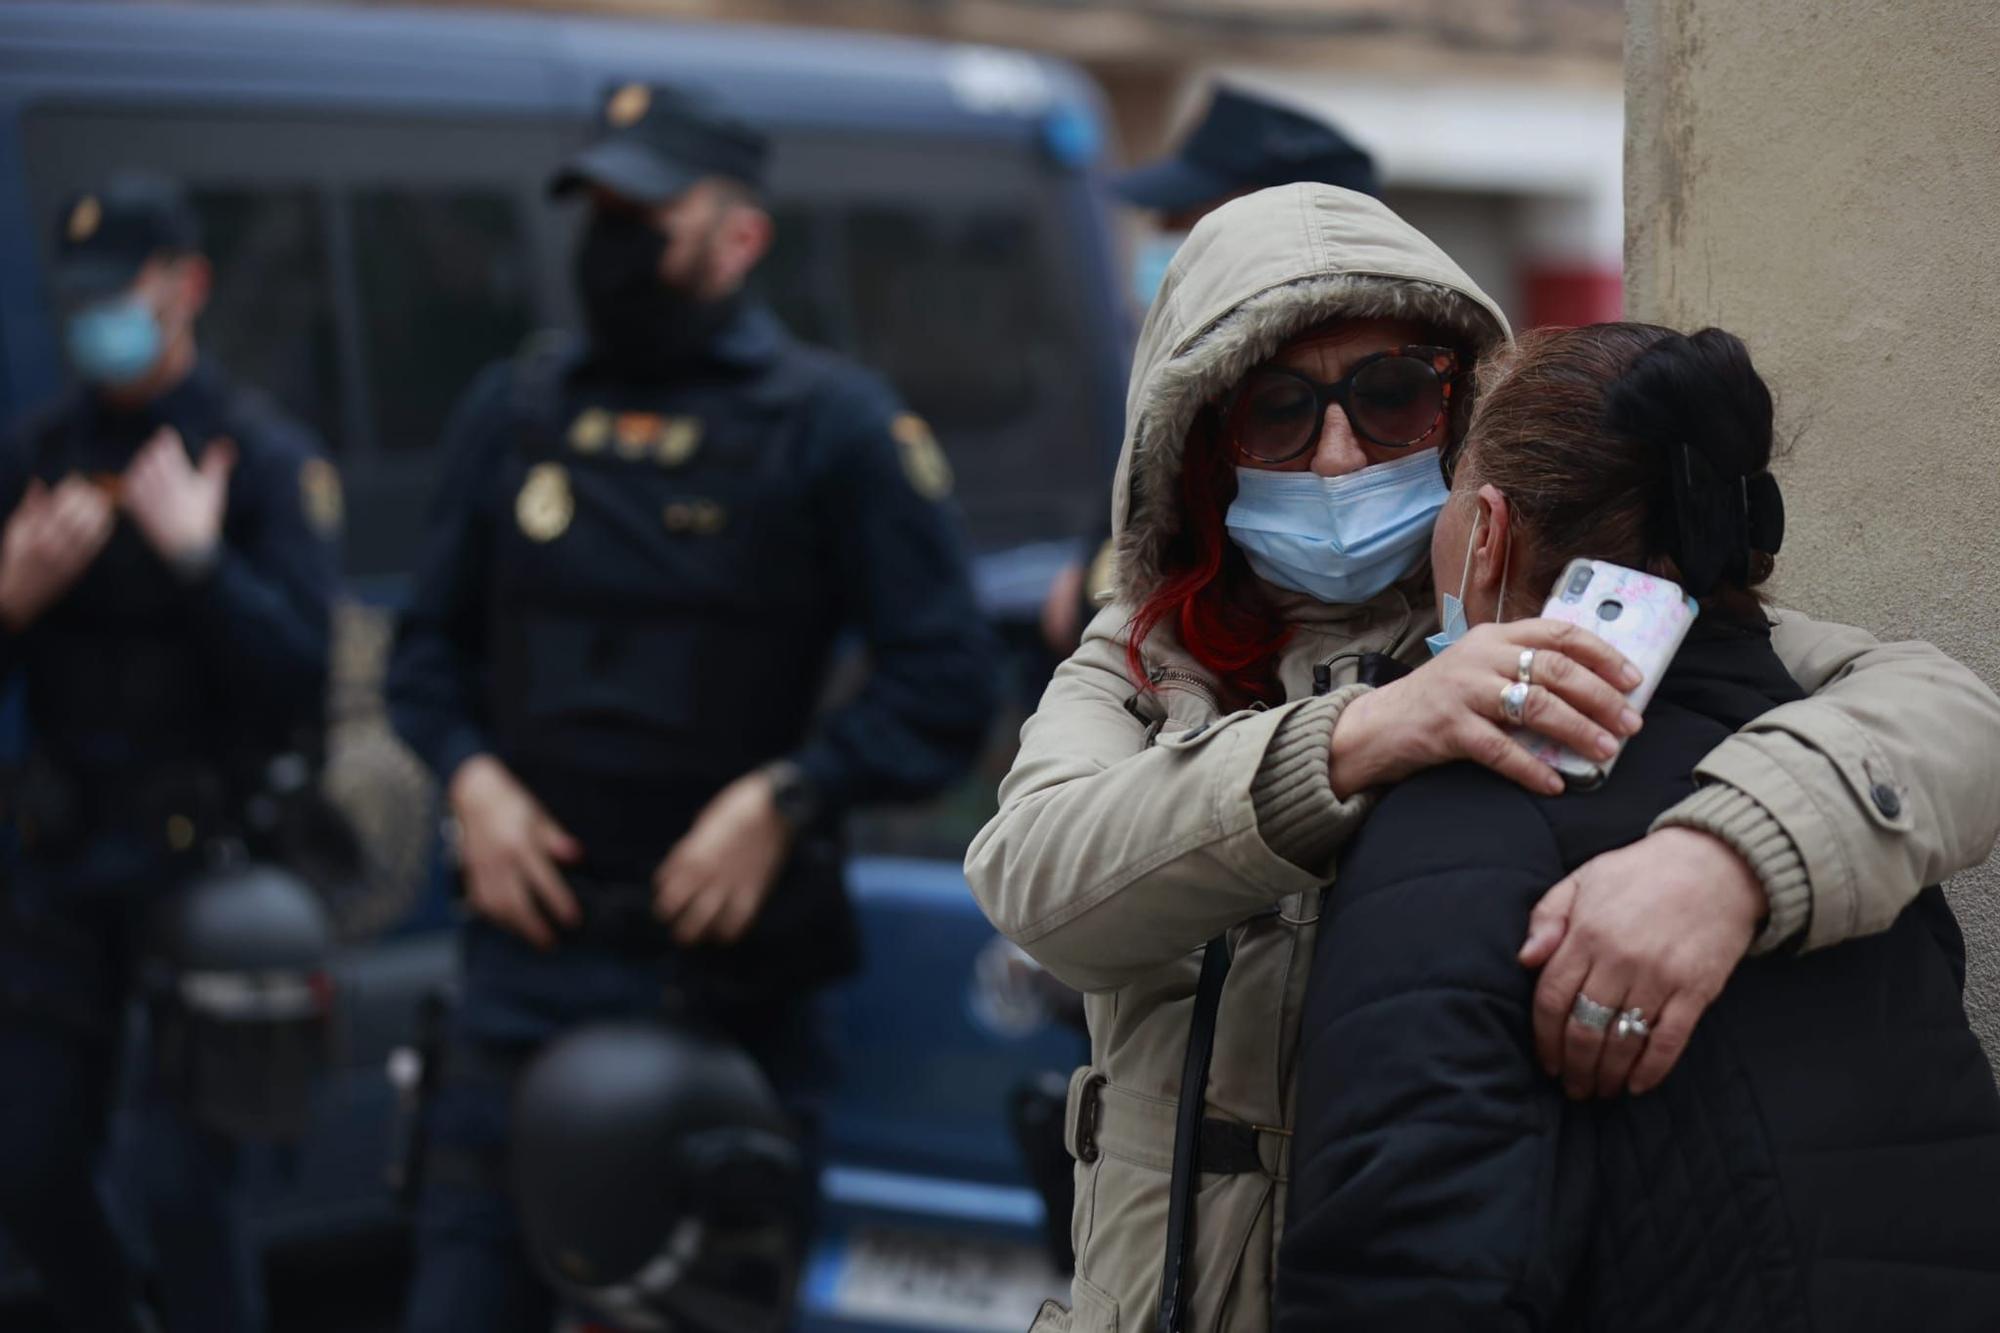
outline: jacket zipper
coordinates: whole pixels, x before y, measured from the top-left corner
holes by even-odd
[[[1183,669],[1163,666],[1154,669],[1150,676],[1151,682],[1156,686],[1170,682],[1194,692],[1206,702],[1212,712],[1220,714],[1221,710],[1219,697],[1207,681],[1197,674]]]

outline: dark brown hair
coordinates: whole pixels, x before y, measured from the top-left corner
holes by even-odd
[[[1609,323],[1584,327],[1537,329],[1481,368],[1477,407],[1454,469],[1470,480],[1498,487],[1539,548],[1524,576],[1530,589],[1548,590],[1571,558],[1590,557],[1654,572],[1682,583],[1710,609],[1745,622],[1761,623],[1761,597],[1752,590],[1769,577],[1782,531],[1782,507],[1767,471],[1773,450],[1772,398],[1739,337],[1711,327],[1690,336],[1647,323]]]

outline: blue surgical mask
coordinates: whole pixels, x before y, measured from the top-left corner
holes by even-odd
[[[1482,510],[1475,520],[1467,542],[1460,590],[1457,594],[1445,593],[1442,598],[1440,631],[1426,637],[1426,643],[1433,656],[1442,652],[1470,631],[1462,598],[1469,585],[1471,555],[1477,538]],[[1504,596],[1511,556],[1511,541],[1503,555],[1502,585],[1495,618],[1504,620]]]
[[[1426,637],[1426,644],[1433,656],[1440,653],[1464,636],[1469,630],[1461,597],[1446,592],[1442,599],[1442,627],[1439,632]]]
[[[1133,256],[1133,294],[1140,310],[1149,309],[1156,297],[1172,260],[1187,236],[1186,232],[1155,233],[1140,241]]]
[[[164,341],[158,319],[144,298],[132,296],[97,302],[71,315],[66,329],[68,353],[78,373],[93,383],[116,387],[142,378],[158,361]]]
[[[1225,518],[1229,535],[1245,553],[1254,571],[1268,582],[1336,606],[1366,602],[1411,572],[1425,557],[1433,524],[1449,493],[1442,482],[1436,448],[1331,479],[1309,472],[1282,472],[1237,468],[1238,493]]]

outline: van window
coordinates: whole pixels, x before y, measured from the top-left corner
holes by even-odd
[[[834,309],[839,299],[836,286],[828,281],[824,256],[827,250],[822,217],[807,204],[778,201],[771,205],[774,233],[773,246],[748,279],[750,293],[768,303],[789,331],[806,342],[835,347],[842,341]]]
[[[1020,416],[1033,405],[1035,385],[1031,362],[1048,331],[1041,300],[1048,278],[1035,252],[1035,233],[1027,217],[997,208],[955,216],[920,211],[912,204],[857,208],[843,219],[849,297],[854,315],[857,355],[896,383],[915,411],[945,435],[962,426],[997,427]]]
[[[328,247],[319,199],[311,188],[191,189],[189,199],[202,220],[205,247],[214,267],[214,286],[200,328],[205,348],[239,382],[260,388],[315,431],[328,448],[337,450],[344,436],[337,370],[336,325],[328,276]]]
[[[536,324],[532,293],[532,256],[515,197],[499,190],[360,189],[351,200],[363,353],[376,449],[394,452],[424,451],[436,446],[453,404],[483,365],[513,354]]]

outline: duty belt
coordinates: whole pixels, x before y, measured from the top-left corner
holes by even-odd
[[[562,936],[565,942],[573,941],[621,952],[648,955],[667,953],[675,948],[671,928],[654,913],[655,888],[650,880],[564,872],[564,877],[576,897],[580,918],[576,927]]]

